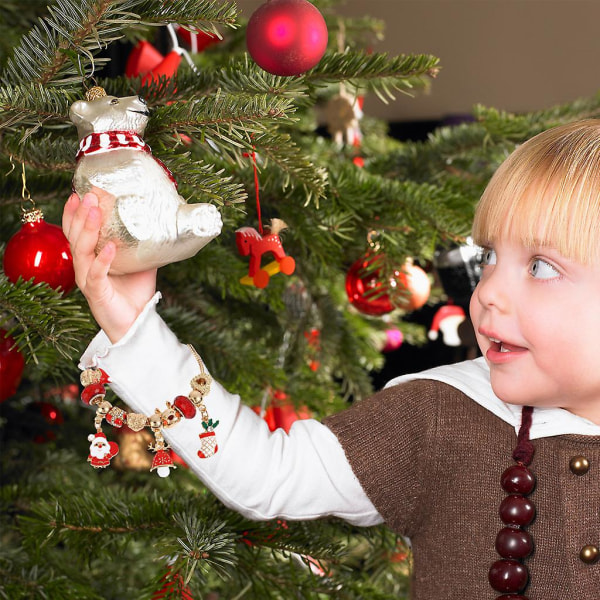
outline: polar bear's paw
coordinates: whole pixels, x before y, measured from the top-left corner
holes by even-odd
[[[214,237],[219,235],[223,226],[221,215],[215,206],[211,204],[198,204],[194,205],[188,205],[189,211],[187,218],[188,223],[186,228],[196,236],[209,237]]]

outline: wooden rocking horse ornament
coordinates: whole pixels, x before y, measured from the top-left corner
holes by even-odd
[[[286,255],[279,236],[279,232],[287,227],[284,221],[277,219],[271,219],[271,226],[267,234],[262,235],[255,229],[251,227],[242,227],[236,231],[236,242],[239,253],[243,256],[250,256],[248,275],[239,280],[243,285],[252,285],[258,288],[265,288],[268,284],[271,276],[281,272],[289,276],[295,271],[295,261],[293,257]],[[275,261],[270,262],[263,268],[261,267],[262,255],[268,252],[273,253]]]

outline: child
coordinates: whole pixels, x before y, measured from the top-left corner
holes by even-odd
[[[594,600],[600,597],[600,368],[597,355],[600,313],[600,122],[591,120],[554,128],[521,145],[496,172],[479,203],[473,230],[475,242],[484,247],[484,273],[471,301],[471,315],[482,358],[395,379],[375,396],[321,422],[310,420],[296,422],[289,433],[269,432],[266,424],[214,381],[204,401],[208,417],[221,423],[215,431],[219,451],[209,458],[200,458],[201,415],[182,421],[163,433],[174,449],[225,504],[253,519],[310,519],[332,514],[364,527],[383,522],[412,540],[414,563],[412,597],[417,600],[560,599]],[[72,246],[77,281],[102,329],[83,356],[80,367],[100,366],[110,376],[112,389],[133,409],[148,416],[178,395],[185,395],[202,366],[188,347],[180,343],[156,313],[155,272],[116,277],[106,275],[115,250],[111,243],[94,257],[100,222],[97,198],[89,193],[81,201],[72,195],[64,210],[64,230]]]

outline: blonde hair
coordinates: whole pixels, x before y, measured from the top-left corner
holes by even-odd
[[[537,135],[518,147],[497,170],[485,190],[477,207],[473,227],[473,237],[476,244],[487,246],[493,244],[496,239],[507,236],[529,246],[551,246],[567,257],[586,265],[600,259],[600,120],[585,120],[553,128]]]

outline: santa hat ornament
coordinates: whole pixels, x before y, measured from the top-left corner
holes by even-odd
[[[463,345],[458,333],[458,326],[465,320],[466,316],[464,311],[460,306],[449,304],[441,307],[435,314],[428,334],[429,340],[437,340],[441,330],[443,341],[446,345],[457,347]]]
[[[156,470],[158,476],[162,478],[168,477],[170,473],[170,469],[176,468],[173,462],[170,451],[162,449],[156,452],[153,459],[152,464],[150,471]]]

